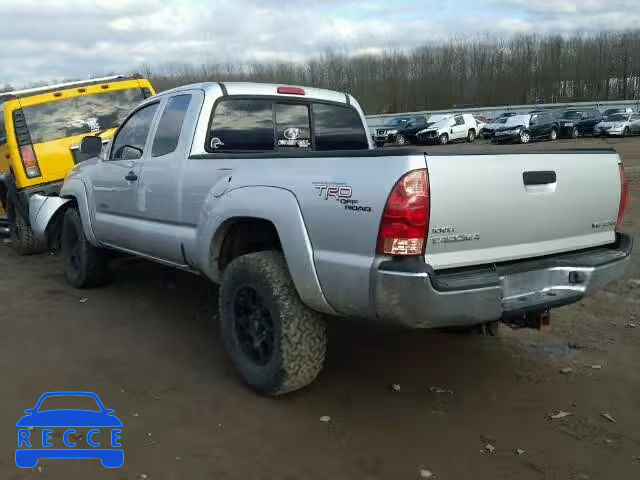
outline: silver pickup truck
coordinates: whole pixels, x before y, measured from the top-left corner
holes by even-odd
[[[373,149],[360,106],[351,95],[318,89],[247,83],[204,83],[177,88],[146,100],[127,117],[106,149],[98,137],[83,138],[80,151],[92,158],[71,169],[58,196],[32,196],[29,217],[36,235],[52,243],[59,239],[67,280],[80,289],[104,282],[111,250],[126,252],[203,275],[220,286],[219,303],[222,338],[230,358],[246,382],[260,392],[275,396],[310,384],[322,368],[326,347],[325,319],[330,316],[347,316],[420,328],[489,326],[489,333],[500,319],[531,326],[546,320],[550,308],[573,303],[625,274],[633,241],[619,231],[627,199],[625,175],[619,157],[613,150],[582,150],[548,153],[437,155],[397,149]]]

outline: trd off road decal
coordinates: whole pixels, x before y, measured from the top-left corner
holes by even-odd
[[[355,212],[364,212],[368,213],[372,212],[372,207],[361,205],[359,200],[353,198],[353,188],[345,183],[335,182],[313,182],[314,187],[318,192],[319,197],[325,200],[332,199],[343,205],[345,210]]]

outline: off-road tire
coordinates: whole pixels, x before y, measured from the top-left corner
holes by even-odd
[[[280,252],[264,251],[241,256],[233,260],[225,270],[220,288],[219,298],[220,326],[224,347],[232,362],[248,385],[260,393],[274,396],[300,389],[313,381],[322,369],[326,352],[327,339],[325,322],[322,315],[306,307],[299,297],[288,271],[284,257]],[[273,339],[272,351],[265,363],[260,364],[250,357],[243,348],[236,321],[238,292],[246,288],[254,290],[268,312],[272,323]]]
[[[467,139],[466,139],[468,143],[470,143],[474,142],[476,138],[476,134],[475,130],[471,129],[468,132]]]
[[[105,283],[108,277],[108,270],[109,266],[108,255],[106,251],[92,245],[86,238],[78,208],[70,207],[65,213],[61,236],[61,251],[66,279],[73,286],[80,289],[90,288]]]
[[[9,222],[10,236],[14,248],[18,255],[25,255],[39,253],[47,250],[46,243],[38,239],[31,228],[21,214],[15,203],[15,201],[10,194],[7,199],[7,215]]]
[[[440,144],[443,145],[447,144],[449,141],[449,137],[447,133],[443,133],[438,137],[439,141]]]

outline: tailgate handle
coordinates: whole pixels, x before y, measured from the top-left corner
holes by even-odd
[[[554,183],[556,182],[556,171],[529,171],[527,172],[523,172],[523,181],[525,186],[534,185],[542,185]]]

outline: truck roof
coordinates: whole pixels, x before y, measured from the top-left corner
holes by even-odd
[[[187,90],[200,89],[208,93],[219,95],[222,90],[222,95],[278,96],[296,98],[309,98],[334,102],[345,103],[351,103],[351,97],[347,94],[330,90],[322,89],[311,87],[269,83],[245,82],[204,82],[200,83],[192,84],[182,86],[166,91],[160,93],[160,95],[173,93]],[[278,87],[289,87],[298,88],[304,90],[304,95],[278,93]]]
[[[116,75],[110,76],[77,81],[67,82],[24,89],[0,93],[0,102],[1,102],[15,98],[23,98],[29,96],[61,90],[74,87],[80,87],[112,82],[117,81],[129,80],[143,78],[138,74],[131,75]]]

